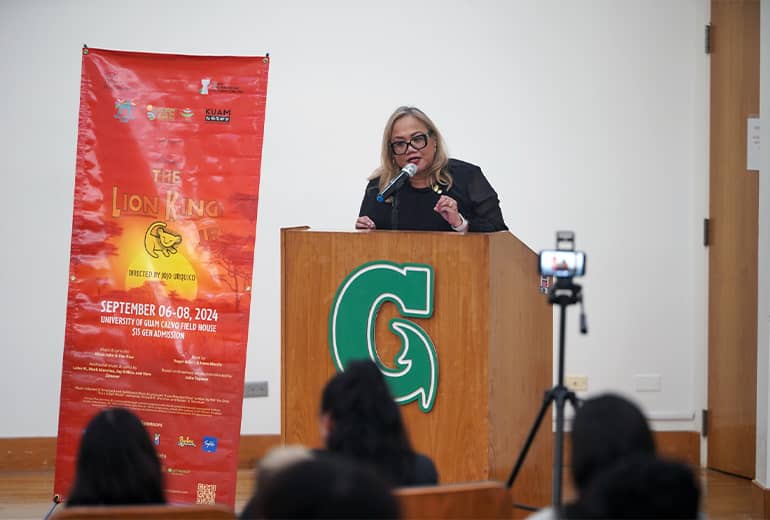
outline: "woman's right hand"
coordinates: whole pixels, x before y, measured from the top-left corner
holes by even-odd
[[[356,219],[355,228],[358,229],[364,229],[371,230],[376,229],[375,223],[367,216],[361,216]]]

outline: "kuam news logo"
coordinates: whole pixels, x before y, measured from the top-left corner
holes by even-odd
[[[205,121],[214,123],[229,124],[231,120],[231,109],[205,108]]]

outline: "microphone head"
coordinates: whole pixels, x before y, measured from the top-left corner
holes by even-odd
[[[410,178],[414,176],[416,174],[417,170],[417,165],[413,163],[408,163],[400,170],[407,174]]]

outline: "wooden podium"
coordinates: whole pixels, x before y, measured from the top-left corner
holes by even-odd
[[[434,275],[434,312],[428,319],[413,319],[432,339],[438,359],[439,375],[434,407],[425,414],[414,401],[401,407],[415,449],[434,458],[442,483],[507,479],[542,402],[544,392],[552,386],[552,308],[539,290],[536,254],[509,232],[478,234],[390,231],[319,232],[303,228],[281,230],[282,338],[282,443],[319,447],[318,409],[322,387],[336,372],[329,345],[330,310],[339,287],[352,271],[365,263],[384,260],[397,264],[413,263],[431,265]],[[547,505],[550,501],[552,452],[551,420],[544,421],[513,488],[514,501],[537,506]],[[395,303],[385,302],[376,317],[376,349],[384,365],[393,366],[402,340],[387,328],[390,319],[400,317]]]

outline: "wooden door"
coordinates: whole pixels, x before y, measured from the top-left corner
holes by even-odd
[[[759,114],[759,66],[760,0],[712,0],[711,110],[710,129],[710,216],[709,293],[708,430],[708,467],[750,478],[755,476],[757,333],[758,173],[746,170],[747,117]]]

